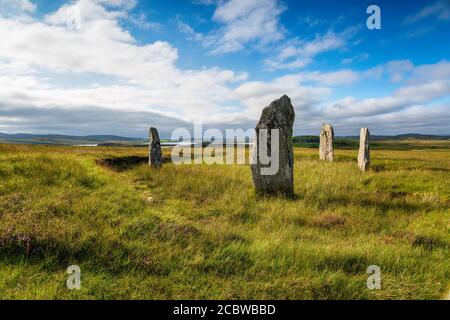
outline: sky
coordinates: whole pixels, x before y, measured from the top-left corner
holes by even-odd
[[[360,127],[368,127],[373,134],[393,135],[403,133],[450,134],[450,0],[414,1],[387,0],[357,1],[306,0],[302,1],[274,0],[75,0],[0,0],[0,133],[51,133],[80,135],[109,134],[137,137],[147,136],[149,126],[157,127],[162,137],[169,137],[175,129],[192,126],[193,121],[201,121],[205,128],[225,129],[230,128],[254,129],[263,108],[285,93],[290,97],[296,113],[294,135],[318,134],[322,123],[333,123],[336,135],[358,135]],[[369,29],[365,23],[372,14],[366,12],[370,4],[380,7],[381,29]]]

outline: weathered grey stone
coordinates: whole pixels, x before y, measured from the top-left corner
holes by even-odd
[[[361,128],[360,133],[360,144],[358,158],[358,164],[359,168],[363,171],[367,170],[370,164],[370,152],[369,141],[370,133],[368,129],[366,128]]]
[[[256,133],[255,141],[253,149],[253,157],[251,169],[254,187],[257,193],[294,195],[293,169],[294,164],[293,143],[292,138],[295,115],[294,109],[288,96],[285,95],[274,101],[268,106],[263,109],[260,119],[255,129]],[[270,163],[261,158],[261,155],[270,157]],[[260,139],[265,132],[267,135],[267,139]],[[278,139],[276,139],[277,133],[272,129],[278,129]],[[272,145],[272,135],[276,144]],[[271,173],[273,168],[278,169]],[[277,147],[277,141],[279,142]]]
[[[334,132],[333,128],[331,124],[323,124],[321,129],[320,138],[319,156],[320,160],[333,161],[334,157],[333,142],[334,136]]]
[[[160,140],[157,129],[153,127],[151,127],[149,131],[149,137],[150,141],[149,148],[149,165],[156,168],[160,168],[162,165],[163,160]]]

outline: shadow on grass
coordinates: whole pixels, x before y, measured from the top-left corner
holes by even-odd
[[[313,199],[310,201],[317,201],[321,210],[329,209],[327,208],[332,207],[343,207],[356,206],[368,208],[376,208],[382,212],[387,212],[391,210],[401,210],[412,213],[421,210],[425,210],[429,207],[425,204],[419,204],[406,202],[405,200],[399,200],[394,202],[390,199],[372,199],[368,198],[364,199],[353,199],[349,197],[337,197],[331,196],[326,199]]]
[[[297,201],[302,199],[303,198],[301,195],[294,193],[274,192],[256,192],[255,190],[254,195],[257,200],[263,200],[268,199],[266,200],[275,199],[281,199],[289,201]]]
[[[374,172],[380,172],[387,171],[386,165],[384,164],[372,164],[369,166],[369,170],[373,171]]]
[[[51,272],[61,270],[74,263],[84,265],[87,269],[103,271],[113,275],[131,272],[138,269],[140,273],[151,275],[166,276],[172,272],[181,268],[177,257],[166,257],[164,249],[169,245],[178,249],[186,247],[188,242],[197,236],[197,230],[193,227],[159,223],[157,219],[149,233],[150,239],[157,244],[147,246],[145,250],[141,250],[141,246],[127,237],[111,239],[98,235],[80,240],[73,240],[63,237],[44,237],[40,234],[27,233],[21,234],[13,233],[0,236],[0,262],[11,265],[24,264],[39,264],[47,271]],[[144,230],[130,230],[129,232],[134,233],[137,240],[142,235],[138,233],[148,231]]]
[[[449,248],[449,244],[436,237],[420,235],[417,235],[412,241],[412,245],[416,247],[418,246],[428,250],[432,250],[436,248],[440,248],[447,249]]]
[[[120,172],[123,171],[128,170],[136,166],[142,165],[146,163],[148,163],[148,157],[136,156],[128,156],[126,157],[121,157],[101,159],[97,160],[96,163],[101,166],[108,168],[112,170]]]
[[[97,160],[96,163],[101,166],[108,168],[114,171],[120,172],[128,170],[140,165],[147,164],[149,159],[148,156],[128,156],[124,157],[117,157],[101,159]],[[164,155],[163,162],[170,162],[170,157]]]
[[[317,271],[323,271],[327,270],[334,271],[343,271],[348,274],[354,274],[352,275],[360,274],[364,274],[366,270],[367,266],[371,265],[371,261],[369,261],[366,257],[362,256],[354,255],[350,254],[348,255],[342,255],[326,256],[318,259],[316,267]]]
[[[450,169],[446,168],[436,167],[426,167],[422,169],[426,171],[439,172],[450,172]]]

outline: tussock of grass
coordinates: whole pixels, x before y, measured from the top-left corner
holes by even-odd
[[[418,151],[372,151],[373,168],[364,174],[356,167],[356,151],[338,150],[335,163],[319,162],[316,149],[295,149],[295,178],[296,196],[292,198],[255,196],[248,165],[174,165],[167,162],[160,171],[146,166],[146,148],[79,148],[0,145],[0,298],[28,298],[165,299],[237,298],[268,299],[419,299],[442,298],[447,291],[450,280],[450,163],[448,150]],[[82,268],[82,290],[70,291],[65,287],[66,269],[72,263]],[[368,265],[379,265],[382,272],[382,290],[370,291],[366,286]]]

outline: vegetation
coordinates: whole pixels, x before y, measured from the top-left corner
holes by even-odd
[[[425,139],[421,140],[410,137],[402,140],[394,137],[375,136],[371,136],[370,139],[371,140],[370,147],[375,150],[417,150],[440,149],[450,149],[450,140],[444,138],[437,140]],[[335,148],[351,150],[355,150],[359,148],[359,137],[334,137],[334,144]],[[319,148],[320,139],[319,136],[294,136],[293,141],[295,146],[305,148]]]
[[[146,166],[146,148],[123,148],[103,147],[93,148],[15,145],[0,145],[0,298],[29,299],[45,298],[56,299],[139,299],[220,299],[442,299],[447,292],[450,282],[450,149],[397,151],[376,150],[372,152],[372,169],[364,174],[357,169],[355,150],[337,150],[335,163],[318,162],[317,150],[296,148],[295,173],[296,198],[255,198],[248,165],[175,165],[167,162],[160,171]],[[65,286],[67,266],[77,264],[82,269],[82,289],[69,291]],[[379,265],[382,273],[382,290],[368,290],[366,267]]]
[[[320,139],[319,136],[297,136],[293,138],[294,145],[297,147],[310,148],[318,148],[320,143]],[[359,140],[352,139],[346,138],[336,138],[338,137],[334,138],[334,144],[335,148],[350,149],[355,149],[359,148]]]

